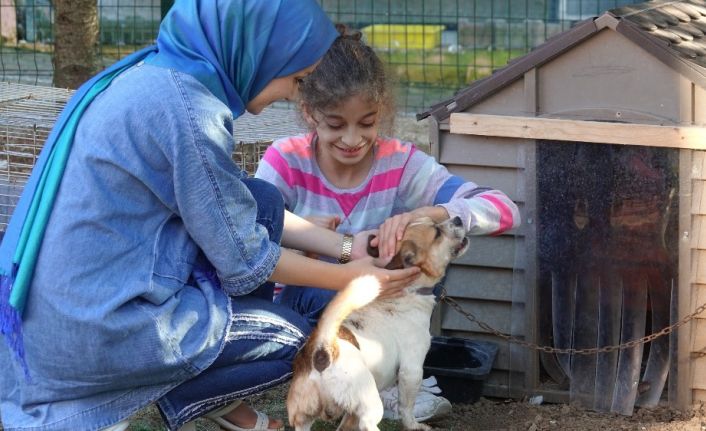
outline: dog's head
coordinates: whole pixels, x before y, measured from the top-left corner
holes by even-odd
[[[415,285],[430,287],[439,282],[443,276],[449,263],[466,252],[469,242],[460,217],[456,217],[437,224],[430,218],[424,217],[411,222],[405,230],[404,236],[399,245],[399,250],[387,266],[388,269],[396,269],[413,266],[418,266],[421,270],[422,274],[419,280]],[[370,255],[377,256],[377,250],[369,250]]]

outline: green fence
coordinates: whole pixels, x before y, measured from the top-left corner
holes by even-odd
[[[414,112],[450,96],[457,90],[503,66],[511,59],[523,55],[550,37],[567,29],[576,21],[598,15],[603,11],[633,2],[615,0],[319,0],[333,20],[361,30],[367,40],[387,63],[399,86],[398,106],[403,111]],[[53,71],[51,61],[54,13],[50,0],[0,0],[0,81],[45,85],[52,85]],[[97,0],[99,13],[99,43],[97,50],[102,67],[141,47],[154,42],[160,19],[174,1],[170,0]]]

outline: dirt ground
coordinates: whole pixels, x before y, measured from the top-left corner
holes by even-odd
[[[560,404],[531,405],[525,400],[482,399],[473,404],[454,404],[452,413],[427,423],[436,430],[465,431],[541,431],[547,430],[566,431],[606,431],[623,430],[646,431],[706,431],[706,408],[702,405],[684,412],[668,407],[659,407],[652,409],[638,409],[632,417],[588,411],[575,406]],[[287,385],[250,397],[249,402],[257,408],[268,413],[273,417],[286,418],[285,401]],[[158,414],[154,408],[149,408],[134,417],[133,422],[128,431],[155,431],[164,429]],[[398,431],[402,429],[397,421],[383,420],[379,427],[383,431]],[[198,423],[198,431],[220,431],[216,424],[201,419]],[[313,431],[334,431],[337,424],[318,422],[313,426]]]
[[[552,404],[532,405],[524,400],[515,401],[511,400],[481,398],[478,402],[471,404],[455,404],[451,413],[436,420],[428,422],[434,429],[441,430],[468,431],[519,431],[564,430],[587,431],[599,430],[610,431],[616,430],[693,431],[706,430],[706,410],[703,406],[687,411],[681,411],[666,407],[637,410],[633,416],[629,417],[614,414],[598,413],[573,406]],[[270,409],[272,416],[278,413],[273,399],[285,396],[284,389],[279,389],[252,399],[254,405]],[[402,429],[397,422],[384,420],[380,427],[384,431],[396,431]],[[336,428],[330,424],[317,423],[316,431],[332,431]],[[283,409],[280,417],[286,417]]]

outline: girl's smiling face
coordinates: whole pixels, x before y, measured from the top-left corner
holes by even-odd
[[[312,113],[306,113],[305,117],[315,128],[318,137],[317,148],[323,164],[330,163],[334,165],[351,167],[366,159],[376,141],[379,127],[379,105],[360,95],[354,95],[335,107],[323,110],[317,110]]]

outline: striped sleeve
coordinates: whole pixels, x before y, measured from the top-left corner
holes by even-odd
[[[404,186],[403,193],[406,207],[412,209],[424,206],[438,205],[444,207],[452,218],[456,216],[461,218],[467,231],[471,235],[497,235],[518,226],[520,222],[520,216],[518,207],[507,195],[500,191],[486,187],[482,187],[457,175],[453,175],[442,165],[436,162],[434,158],[417,150],[412,156],[407,164],[402,182]]]
[[[255,175],[255,177],[269,182],[277,187],[280,191],[284,199],[285,207],[291,210],[296,207],[296,201],[297,195],[294,185],[295,181],[291,177],[293,172],[287,161],[280,152],[277,140],[266,151],[259,163]]]

